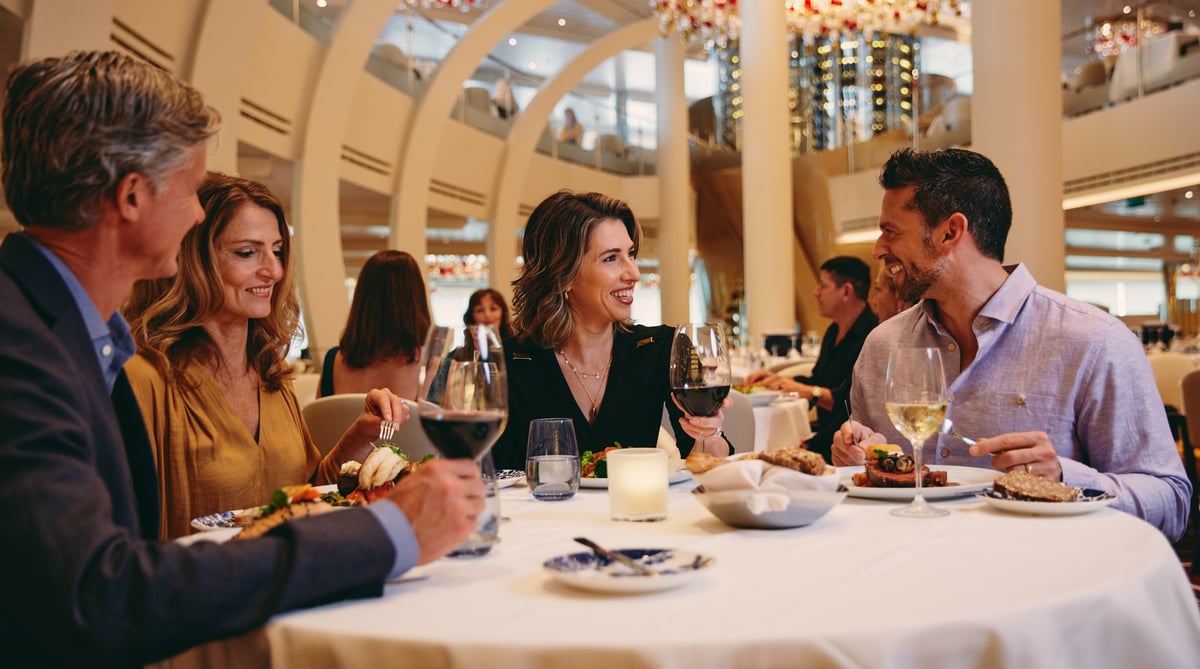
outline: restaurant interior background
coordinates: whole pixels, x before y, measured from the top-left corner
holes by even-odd
[[[433,2],[400,0],[371,46],[344,131],[332,131],[340,163],[319,168],[336,179],[334,235],[321,256],[299,255],[299,272],[315,275],[314,263],[335,264],[339,243],[346,296],[364,260],[388,245],[424,249],[436,322],[457,323],[471,291],[489,284],[496,258],[489,258],[490,217],[502,182],[489,173],[515,122],[541,89],[597,43],[628,27],[655,19],[655,8],[645,0],[560,0],[498,40],[462,85],[431,167],[424,244],[404,237],[395,223],[397,158],[401,126],[459,43],[488,12],[506,11],[515,0]],[[970,97],[973,86],[969,1],[963,1],[960,15],[945,6],[937,24],[903,36],[838,35],[794,40],[789,65],[789,108],[794,177],[796,247],[809,269],[838,252],[869,257],[874,218],[840,219],[837,178],[874,172],[895,148],[970,145]],[[1067,293],[1121,315],[1134,329],[1148,319],[1174,322],[1186,336],[1197,334],[1200,291],[1200,153],[1162,156],[1153,166],[1108,175],[1109,184],[1064,182],[1065,246]],[[662,321],[655,247],[657,218],[653,203],[658,114],[652,32],[649,38],[603,59],[552,105],[525,184],[517,185],[522,218],[543,195],[562,186],[606,191],[632,201],[647,231],[634,317],[649,324]],[[1125,3],[1114,0],[1061,0],[1062,63],[1063,94],[1064,124],[1085,121],[1104,130],[1091,140],[1103,144],[1108,136],[1162,132],[1195,135],[1197,126],[1165,128],[1126,125],[1113,110],[1133,102],[1175,105],[1200,98],[1200,0]],[[301,173],[319,116],[304,106],[320,70],[322,54],[354,0],[262,0],[263,8],[240,34],[254,41],[232,119],[226,112],[226,168],[267,183],[284,200],[294,224],[304,207],[306,176]],[[684,61],[695,229],[691,231],[692,320],[726,319],[737,335],[743,326],[739,144],[741,117],[737,49],[708,50],[696,39]],[[190,78],[206,49],[205,1],[112,0],[88,5],[112,5],[108,43]],[[6,70],[28,53],[38,12],[62,11],[63,0],[0,0],[0,69]],[[1165,63],[1141,61],[1130,85],[1118,57],[1170,34],[1181,36]],[[801,331],[825,328],[808,295],[814,284],[811,271],[797,279],[797,324]],[[345,308],[311,307],[312,282],[304,292],[309,330],[322,320],[336,337]],[[579,145],[557,141],[565,109],[572,108],[585,130]],[[502,119],[493,97],[501,79],[511,87],[516,113]],[[0,235],[18,226],[0,201]],[[1147,81],[1157,67],[1167,83]],[[913,68],[921,73],[915,88],[910,88]]]

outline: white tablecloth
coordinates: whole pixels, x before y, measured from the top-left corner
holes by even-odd
[[[767,451],[793,447],[810,438],[812,433],[809,417],[809,402],[803,399],[783,402],[778,401],[766,405],[753,407],[755,422],[754,451]]]
[[[737,530],[720,523],[691,498],[686,482],[672,487],[668,520],[658,523],[622,523],[608,520],[606,490],[585,490],[568,502],[537,502],[521,486],[503,493],[502,542],[484,559],[446,559],[418,570],[427,578],[388,586],[383,598],[338,604],[276,617],[264,629],[241,638],[204,647],[187,658],[222,666],[311,668],[354,667],[817,667],[1153,667],[1200,667],[1200,615],[1181,566],[1162,534],[1140,520],[1108,508],[1084,516],[1043,518],[1006,515],[973,500],[956,504],[948,517],[916,521],[889,516],[893,503],[848,499],[811,527],[774,531]],[[636,596],[609,596],[573,590],[552,580],[540,567],[546,558],[582,550],[571,538],[583,535],[611,548],[676,547],[710,554],[717,562],[698,579],[677,590]]]

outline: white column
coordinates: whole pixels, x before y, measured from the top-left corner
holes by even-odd
[[[1042,0],[976,0],[972,5],[974,80],[972,103],[972,149],[989,157],[999,168],[1008,185],[1013,203],[1013,222],[1005,252],[1005,263],[1024,262],[1041,285],[1061,291],[1065,288],[1064,214],[1062,209],[1063,153],[1060,68],[1061,56],[1061,16],[1059,3]],[[1013,36],[1020,36],[1018,48]]]
[[[745,294],[750,342],[759,342],[764,331],[793,329],[796,321],[793,277],[792,190],[787,99],[788,57],[789,44],[783,2],[745,2],[740,4],[742,25],[740,45],[741,72],[740,83],[743,96],[742,165]]]
[[[103,50],[112,48],[110,37],[116,0],[91,0],[85,3],[74,0],[30,0],[21,53],[22,62],[53,56],[61,56],[73,50]]]
[[[687,136],[688,120],[683,74],[684,50],[681,41],[673,35],[653,41],[656,61],[657,133],[657,168],[659,187],[660,211],[657,242],[663,323],[674,325],[689,321],[689,289],[690,285],[689,248],[689,232],[694,228],[689,209],[690,173]]]
[[[241,0],[208,0],[203,11],[203,17],[196,29],[190,82],[202,92],[206,102],[221,112],[222,128],[219,141],[210,143],[208,150],[208,169],[231,174],[239,174],[238,155],[238,144],[241,102],[248,70],[246,66],[264,12],[272,11],[267,4],[248,2]]]

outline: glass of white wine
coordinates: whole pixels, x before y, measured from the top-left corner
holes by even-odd
[[[892,515],[919,518],[948,515],[946,510],[930,506],[922,495],[923,444],[927,439],[938,431],[947,412],[947,395],[943,365],[938,349],[930,347],[918,348],[896,348],[890,352],[886,376],[885,397],[887,414],[892,423],[911,443],[915,478],[915,494],[910,505],[893,510]]]

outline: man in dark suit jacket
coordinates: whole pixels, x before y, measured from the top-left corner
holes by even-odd
[[[198,643],[242,633],[264,623],[273,613],[347,597],[380,595],[384,579],[445,554],[474,528],[484,491],[472,461],[444,461],[406,478],[388,498],[370,507],[290,522],[265,538],[222,544],[157,543],[158,483],[144,425],[122,367],[133,351],[128,329],[117,310],[135,280],[173,275],[181,237],[203,217],[195,192],[205,175],[205,145],[220,124],[216,112],[204,105],[198,92],[158,69],[114,52],[78,52],[21,66],[10,76],[3,116],[3,179],[7,201],[25,231],[9,235],[0,246],[0,519],[6,547],[0,555],[0,644],[6,666],[136,665],[170,656]]]

